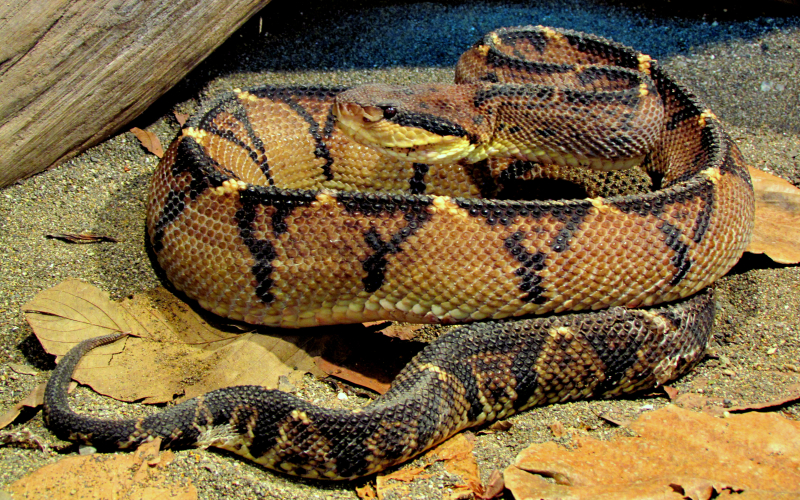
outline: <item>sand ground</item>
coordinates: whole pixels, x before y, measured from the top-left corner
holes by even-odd
[[[165,144],[178,132],[172,110],[190,113],[211,96],[234,88],[268,84],[353,84],[376,81],[397,83],[450,80],[457,55],[484,33],[501,26],[542,24],[591,32],[634,47],[660,60],[675,76],[696,91],[723,122],[751,164],[800,185],[800,17],[787,17],[787,8],[754,12],[726,11],[715,3],[703,10],[674,11],[572,1],[529,4],[493,3],[340,2],[274,1],[133,125],[153,130]],[[69,278],[81,278],[120,298],[160,284],[145,250],[143,227],[147,182],[158,160],[145,153],[131,133],[122,133],[87,151],[61,167],[0,190],[0,412],[5,412],[47,376],[54,363],[41,349],[19,308],[39,292]],[[800,266],[780,266],[761,256],[748,255],[718,285],[718,316],[712,348],[715,355],[675,384],[683,390],[702,390],[705,395],[724,398],[732,405],[777,399],[800,380]],[[548,425],[555,421],[600,438],[621,432],[597,416],[607,412],[627,419],[668,403],[663,396],[616,401],[582,402],[531,410],[510,419],[514,426],[508,432],[478,436],[475,451],[484,475],[507,466],[527,444],[554,439]],[[329,485],[283,477],[224,453],[189,450],[178,452],[174,474],[190,476],[203,498],[356,498],[354,487],[370,481]],[[0,448],[0,487],[64,455],[8,446]],[[121,405],[79,388],[74,403],[80,409],[103,407],[115,414],[133,415],[146,411],[139,405]],[[413,498],[437,498],[458,479],[434,464],[431,477],[413,490]],[[49,233],[85,231],[111,235],[121,241],[96,245],[70,245],[43,237]],[[50,444],[59,444],[43,426],[40,413],[26,413],[10,430],[26,428]],[[304,393],[329,405],[340,405],[330,387],[307,377]],[[781,409],[788,418],[800,419],[800,404]],[[27,376],[11,369],[11,364],[28,366],[40,374]]]

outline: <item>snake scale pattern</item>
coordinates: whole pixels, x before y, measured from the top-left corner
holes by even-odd
[[[155,255],[170,281],[207,310],[236,320],[288,328],[379,320],[431,323],[468,323],[430,343],[397,377],[389,392],[358,412],[320,408],[280,391],[248,386],[220,389],[143,419],[114,422],[72,413],[65,392],[73,370],[86,351],[123,336],[113,335],[81,342],[60,362],[47,387],[45,402],[47,424],[61,437],[111,448],[127,448],[160,436],[168,446],[209,446],[226,449],[278,471],[319,479],[348,479],[370,474],[409,459],[463,429],[505,417],[532,406],[590,397],[613,397],[661,384],[683,373],[702,357],[713,323],[714,302],[709,286],[733,266],[747,245],[753,224],[754,202],[751,182],[742,156],[711,111],[648,56],[613,42],[579,32],[541,27],[501,29],[487,35],[460,57],[454,85],[258,88],[226,94],[188,122],[164,156],[152,180],[146,227]],[[560,201],[527,199],[520,188],[547,171],[567,178],[584,169],[615,170],[634,166],[645,174],[653,189],[645,193],[596,196]],[[523,199],[503,199],[507,192],[523,193]]]

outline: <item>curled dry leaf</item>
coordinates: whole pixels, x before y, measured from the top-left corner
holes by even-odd
[[[490,500],[499,497],[505,489],[505,485],[503,475],[500,471],[495,469],[493,470],[485,487],[482,495],[477,495],[477,498],[484,500]]]
[[[159,158],[163,157],[164,151],[159,139],[155,134],[149,131],[141,129],[137,127],[133,127],[130,131],[135,135],[145,149]]]
[[[185,113],[181,113],[173,110],[173,114],[180,127],[183,127],[189,117],[189,115]]]
[[[102,235],[97,235],[90,233],[58,233],[56,234],[48,234],[44,236],[48,239],[55,239],[69,243],[84,244],[91,243],[110,242],[115,243],[119,241],[113,237]]]
[[[462,432],[449,439],[427,453],[426,456],[436,460],[440,460],[444,461],[445,469],[452,473],[460,476],[465,482],[464,486],[477,496],[483,494],[484,490],[480,478],[480,474],[476,458],[473,453],[475,437],[471,432]]]
[[[747,250],[752,253],[764,253],[777,263],[792,264],[800,263],[800,206],[800,190],[787,181],[749,166],[756,196],[755,226],[752,238]]]
[[[135,453],[121,454],[109,457],[96,455],[69,457],[41,468],[6,487],[17,498],[54,498],[54,492],[60,492],[73,498],[100,499],[123,498],[140,498],[145,499],[168,498],[178,500],[193,500],[197,498],[197,492],[190,479],[173,474],[168,482],[166,469],[175,457],[170,451],[159,452],[160,439],[140,446]]]
[[[43,382],[33,389],[28,395],[15,405],[8,410],[5,414],[0,416],[0,429],[4,428],[13,422],[21,412],[24,407],[37,408],[43,404],[44,392],[46,384]]]
[[[671,406],[645,414],[630,426],[639,437],[624,437],[611,441],[602,441],[586,437],[575,437],[570,450],[552,442],[533,445],[518,455],[515,464],[504,471],[505,482],[516,498],[629,499],[652,498],[705,500],[727,492],[740,494],[736,498],[757,498],[786,499],[800,497],[800,422],[795,422],[774,414],[751,413],[720,418]]]
[[[363,486],[354,488],[358,497],[362,500],[373,500],[377,498],[377,494],[374,488],[371,485],[367,484]]]

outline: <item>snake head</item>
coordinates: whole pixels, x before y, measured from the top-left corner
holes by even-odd
[[[468,99],[473,90],[467,85],[460,86],[436,84],[425,84],[409,86],[394,86],[379,84],[371,84],[353,88],[338,95],[333,110],[340,130],[359,143],[378,149],[390,155],[407,161],[430,164],[435,163],[451,163],[467,157],[467,161],[476,161],[483,158],[472,159],[490,132],[487,120],[470,112],[474,109]]]

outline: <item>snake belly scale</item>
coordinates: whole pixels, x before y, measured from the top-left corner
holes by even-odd
[[[536,26],[494,31],[473,46],[459,61],[456,86],[422,85],[403,89],[375,85],[354,89],[310,87],[249,89],[224,96],[188,122],[165,154],[152,180],[146,227],[154,251],[170,282],[205,308],[220,315],[252,323],[289,328],[380,320],[437,323],[476,322],[439,337],[403,370],[388,393],[357,413],[318,408],[291,395],[252,386],[221,389],[138,421],[105,421],[74,414],[67,405],[66,386],[80,357],[93,347],[121,337],[114,335],[81,343],[61,361],[46,390],[46,419],[58,435],[106,447],[131,447],[160,435],[169,446],[212,446],[227,449],[274,469],[306,477],[340,479],[363,476],[406,460],[465,428],[507,416],[531,406],[589,397],[611,397],[663,383],[681,374],[701,358],[712,328],[714,304],[709,286],[737,261],[749,241],[754,209],[752,186],[743,158],[712,113],[645,54],[592,35]],[[652,177],[655,189],[643,194],[556,201],[487,199],[544,162],[566,168],[617,169],[637,165]]]

